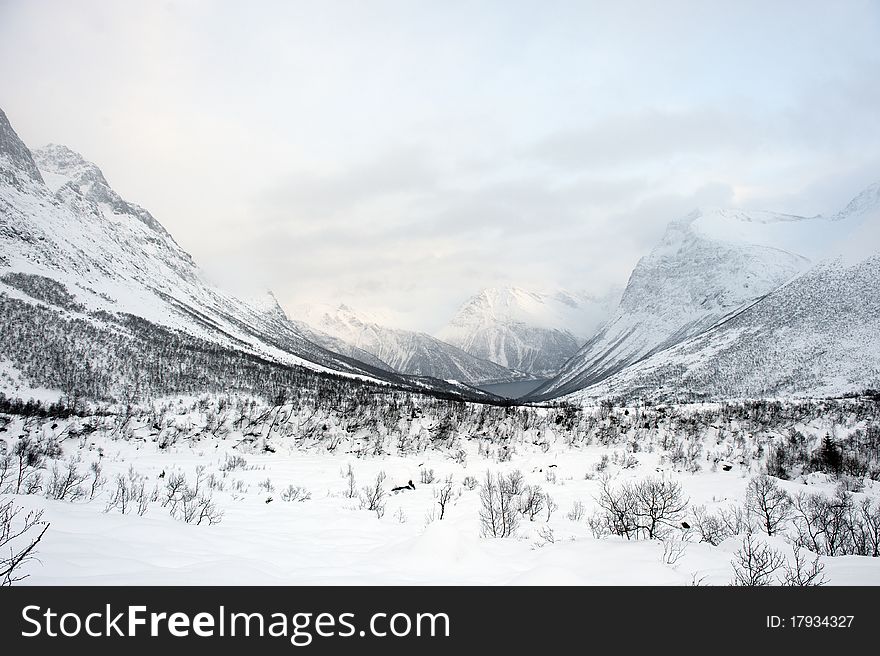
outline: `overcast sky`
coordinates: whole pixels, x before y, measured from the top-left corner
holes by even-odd
[[[270,287],[287,308],[308,300],[338,302],[396,317],[400,325],[431,331],[442,325],[464,300],[484,286],[561,287],[599,292],[612,284],[624,284],[637,259],[651,248],[668,222],[699,206],[737,206],[809,214],[836,210],[863,187],[880,179],[880,6],[879,2],[623,2],[291,1],[213,2],[0,0],[0,104],[28,146],[64,143],[99,165],[117,192],[149,209],[217,283],[243,294]]]

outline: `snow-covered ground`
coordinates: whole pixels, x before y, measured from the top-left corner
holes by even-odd
[[[431,449],[408,455],[352,453],[356,439],[336,443],[335,449],[305,447],[294,438],[277,436],[244,445],[240,430],[216,438],[198,429],[198,413],[181,411],[163,424],[177,426],[182,437],[170,444],[165,429],[151,435],[149,416],[133,419],[120,429],[110,429],[116,419],[30,420],[25,432],[22,418],[13,418],[1,436],[8,450],[22,432],[45,439],[56,437],[63,450],[56,463],[80,455],[82,472],[99,460],[107,483],[92,501],[56,501],[39,494],[13,496],[16,504],[43,512],[50,526],[38,548],[37,559],[26,563],[24,584],[594,584],[726,585],[734,578],[731,561],[743,538],[731,537],[717,546],[702,543],[692,534],[683,544],[683,554],[673,563],[664,562],[664,543],[658,540],[628,540],[617,537],[594,538],[586,519],[597,509],[600,469],[617,484],[651,476],[680,482],[692,508],[701,504],[712,510],[743,502],[747,483],[762,468],[751,444],[710,432],[700,438],[704,447],[696,473],[672,462],[658,432],[634,447],[632,442],[575,446],[545,428],[540,445],[529,435],[509,446],[509,457],[483,439],[460,440],[455,450]],[[133,470],[145,477],[146,491],[161,490],[174,473],[183,473],[191,484],[202,466],[202,483],[223,515],[219,524],[195,526],[173,518],[159,500],[151,501],[144,515],[105,510],[117,475]],[[559,507],[547,520],[546,510],[532,521],[523,517],[515,538],[480,537],[480,489],[466,486],[468,475],[481,481],[486,472],[522,471],[527,484],[540,485]],[[880,557],[821,557],[828,584],[880,585]],[[348,495],[350,465],[358,493],[384,471],[385,511],[381,518]],[[815,473],[778,483],[792,495],[800,491],[833,493],[835,485],[827,475]],[[453,496],[441,521],[437,494],[451,475]],[[281,492],[290,485],[304,487],[312,497],[304,501],[283,501]],[[809,434],[821,434],[829,428],[826,420],[799,427]],[[863,495],[880,497],[880,484],[866,479]],[[247,465],[221,471],[230,456],[243,456]],[[792,548],[781,538],[772,537],[769,543],[790,556]],[[108,428],[70,436],[87,423]],[[569,513],[579,501],[585,508],[581,518]],[[412,480],[416,489],[390,492]],[[432,470],[435,481],[423,484],[423,473]],[[841,435],[857,424],[834,428]],[[269,442],[275,453],[262,449]],[[45,480],[53,462],[42,472]]]

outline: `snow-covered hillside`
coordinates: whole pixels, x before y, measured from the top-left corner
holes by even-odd
[[[494,362],[474,356],[448,343],[424,333],[387,327],[372,317],[358,313],[345,305],[310,304],[301,306],[293,311],[296,323],[304,325],[315,342],[330,348],[342,341],[351,348],[369,353],[392,370],[400,373],[482,384],[516,380],[524,377],[522,373],[511,370]]]
[[[794,396],[842,396],[880,387],[880,214],[876,211],[839,247],[836,255],[822,260],[802,275],[701,334],[654,355],[566,398],[579,402],[606,396],[676,399],[789,397]]]
[[[146,358],[146,348],[157,353],[151,364],[199,381],[197,388],[212,384],[207,373],[184,364],[195,356],[203,363],[211,359],[214,348],[260,367],[280,366],[422,388],[450,388],[445,382],[408,381],[381,368],[333,352],[314,343],[283,315],[249,303],[218,289],[205,279],[191,258],[148,211],[119,197],[98,167],[66,147],[54,145],[31,153],[18,137],[4,114],[0,111],[0,290],[5,312],[2,354],[9,377],[29,381],[31,388],[62,386],[60,378],[91,380],[89,391],[118,394],[124,386],[147,387],[151,381],[111,380],[112,375],[97,384],[95,371],[107,374],[111,363],[118,364],[117,345],[135,359]],[[237,385],[236,371],[227,371],[223,379],[214,382],[221,389]],[[65,358],[75,370],[63,375],[54,363]],[[162,348],[170,349],[169,338],[174,341],[175,354],[157,355]],[[132,373],[142,369],[134,359],[126,365]],[[43,350],[33,349],[36,341]]]
[[[663,239],[635,268],[616,312],[565,366],[556,377],[534,392],[535,397],[548,398],[570,393],[597,383],[652,354],[662,351],[701,333],[772,292],[808,269],[811,264],[829,253],[863,222],[866,204],[877,195],[873,186],[864,192],[843,211],[832,216],[800,217],[776,213],[727,210],[699,211],[670,224]]]
[[[560,290],[549,292],[532,291],[514,287],[485,289],[464,304],[449,323],[437,333],[438,337],[476,356],[540,377],[554,375],[608,316],[619,294],[614,291],[603,298]]]

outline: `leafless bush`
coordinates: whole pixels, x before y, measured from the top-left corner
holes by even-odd
[[[354,472],[351,464],[348,464],[346,471],[343,473],[343,477],[346,481],[347,486],[344,495],[347,498],[355,498],[357,495],[357,490]]]
[[[299,486],[295,486],[291,484],[286,489],[281,492],[281,500],[288,502],[303,502],[311,499],[311,493],[306,488]]]
[[[554,544],[556,541],[555,535],[553,530],[550,526],[545,524],[538,529],[538,535],[539,539],[535,546],[542,547],[548,544]]]
[[[672,530],[679,527],[688,503],[682,494],[681,487],[677,482],[651,478],[634,483],[625,483],[615,490],[611,488],[610,479],[603,476],[600,485],[600,495],[597,501],[600,509],[590,526],[599,531],[632,539],[658,539],[666,537]]]
[[[81,485],[88,479],[88,474],[78,472],[78,466],[82,460],[78,457],[71,456],[60,468],[58,462],[53,463],[46,486],[45,495],[49,499],[74,501],[83,497],[87,494]]]
[[[529,518],[529,521],[533,521],[544,509],[545,499],[544,493],[540,486],[536,485],[526,485],[518,498],[518,506],[520,513]]]
[[[444,518],[447,506],[451,501],[453,497],[453,479],[450,474],[445,480],[439,490],[435,490],[434,494],[439,507],[439,515],[438,519],[441,520]]]
[[[471,491],[477,488],[479,484],[478,480],[474,476],[468,475],[463,478],[462,483],[463,487],[468,490]]]
[[[667,537],[662,540],[662,552],[661,561],[668,565],[674,566],[685,554],[687,543],[683,540]]]
[[[223,472],[231,472],[239,469],[243,470],[248,468],[248,462],[244,457],[238,454],[231,455],[227,454],[224,462],[219,466],[219,470]]]
[[[785,559],[781,552],[758,540],[753,534],[749,533],[745,536],[742,547],[735,553],[732,562],[734,574],[733,586],[768,586],[774,584],[776,572],[783,566]]]
[[[760,527],[769,536],[777,534],[791,517],[792,511],[792,499],[778,484],[775,479],[763,474],[754,478],[749,482],[747,490],[746,503],[749,510],[758,520]]]
[[[523,478],[521,472],[516,471],[506,475],[499,473],[494,476],[487,470],[484,481],[480,489],[481,508],[479,513],[481,525],[481,536],[500,538],[514,536],[519,525],[519,514],[517,506],[517,498],[523,491]]]
[[[569,511],[566,516],[568,520],[577,522],[582,521],[586,513],[585,507],[582,501],[576,500]]]
[[[420,469],[420,482],[425,485],[434,483],[436,479],[435,474],[433,469]]]
[[[13,460],[12,456],[5,453],[6,442],[0,441],[4,448],[4,453],[0,457],[0,493],[7,493],[11,492],[11,488],[6,487],[12,478],[14,473]]]
[[[546,510],[546,521],[549,522],[551,518],[553,513],[557,511],[559,507],[557,503],[553,500],[549,493],[545,493],[544,498],[544,503]]]
[[[49,527],[47,522],[42,521],[43,511],[33,511],[21,516],[22,508],[14,505],[12,499],[0,504],[0,585],[8,586],[27,577],[21,570],[23,564],[32,558],[37,545]]]
[[[23,436],[18,440],[13,448],[13,465],[16,470],[14,477],[14,487],[10,486],[14,490],[14,494],[32,494],[38,492],[41,486],[41,476],[40,471],[44,465],[45,456],[38,443],[27,436]]]
[[[818,554],[813,560],[812,563],[808,565],[804,554],[801,548],[795,545],[793,548],[794,552],[794,561],[790,564],[786,564],[782,585],[786,586],[803,587],[812,587],[824,585],[826,583],[826,579],[823,573],[824,567],[820,562]]]
[[[753,532],[755,525],[754,521],[747,508],[742,507],[731,504],[728,508],[720,510],[717,515],[708,512],[705,506],[695,507],[693,511],[693,528],[700,537],[700,541],[716,546],[725,540],[733,536]]]
[[[829,556],[852,555],[860,555],[880,557],[880,504],[873,507],[869,498],[858,503],[854,502],[852,494],[840,487],[832,498],[819,493],[807,495],[803,493],[797,495],[794,500],[794,523],[796,531],[795,544],[817,554]]]
[[[384,485],[386,475],[383,470],[377,476],[373,484],[362,488],[362,492],[360,496],[360,502],[361,508],[375,512],[378,518],[382,518],[385,512],[385,499],[387,495]]]
[[[127,514],[136,510],[138,515],[143,516],[148,508],[150,499],[146,489],[145,479],[130,466],[127,475],[118,474],[115,480],[115,486],[111,498],[105,508],[104,513],[116,510],[123,514]]]
[[[264,490],[268,493],[275,490],[274,486],[270,478],[267,477],[265,480],[258,482],[258,489]]]
[[[103,471],[99,461],[93,461],[90,465],[90,470],[91,480],[89,488],[89,500],[94,499],[96,495],[104,486],[106,482],[106,479],[103,475]]]
[[[212,525],[219,523],[222,519],[223,513],[217,507],[207,486],[207,478],[204,474],[204,465],[196,468],[193,484],[189,484],[182,473],[171,473],[167,478],[165,488],[161,495],[162,499],[161,505],[169,509],[169,514],[174,518],[189,524],[199,525],[203,524]]]

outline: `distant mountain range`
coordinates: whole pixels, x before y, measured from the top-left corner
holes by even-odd
[[[344,304],[334,306],[314,304],[301,307],[294,311],[295,319],[306,326],[305,331],[311,330],[310,336],[315,342],[357,357],[357,353],[353,349],[368,353],[387,369],[407,374],[427,376],[476,384],[486,384],[512,381],[525,378],[525,374],[510,369],[495,362],[477,357],[459,348],[425,333],[382,326],[377,320],[356,312]]]
[[[560,290],[550,291],[535,291],[514,287],[485,289],[464,303],[449,323],[437,333],[438,337],[473,355],[528,374],[537,379],[554,375],[578,350],[610,314],[619,296],[616,290],[602,297]]]
[[[603,398],[697,400],[789,396],[838,396],[880,386],[880,184],[871,185],[837,213],[812,217],[726,209],[702,210],[670,223],[660,243],[636,265],[624,290],[597,297],[578,292],[507,287],[486,289],[469,299],[436,335],[395,328],[343,305],[310,305],[287,314],[270,291],[256,299],[241,299],[209,283],[196,264],[149,211],[120,197],[97,166],[63,145],[29,150],[0,110],[0,392],[13,396],[85,398],[124,402],[161,395],[233,390],[272,395],[291,391],[326,396],[368,385],[474,400],[498,400],[474,386],[548,378],[525,400],[591,403]]]

